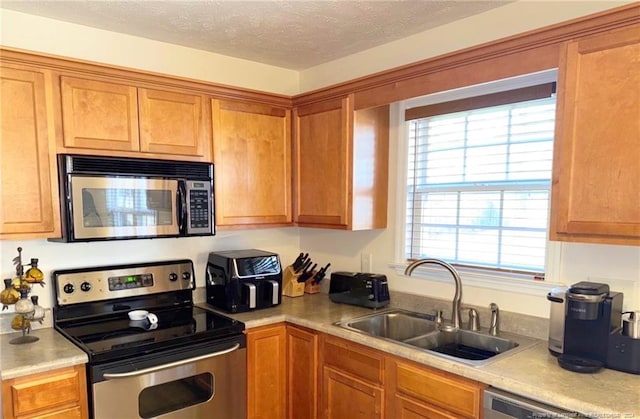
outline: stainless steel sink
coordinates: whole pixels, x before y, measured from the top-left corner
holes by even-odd
[[[383,339],[416,349],[422,349],[434,355],[474,366],[480,366],[504,357],[508,355],[517,353],[538,343],[535,339],[503,332],[498,336],[494,336],[482,331],[473,331],[461,329],[441,329],[433,316],[397,309],[338,322],[334,325],[353,331],[377,338]]]
[[[344,327],[362,332],[374,336],[385,338],[396,341],[401,341],[430,333],[438,330],[436,321],[431,321],[426,317],[421,317],[420,314],[401,311],[392,311],[389,312],[371,315],[363,318],[359,318],[346,322]]]
[[[484,360],[518,347],[518,343],[512,340],[471,331],[458,329],[459,330],[445,330],[410,339],[404,340],[404,342],[414,346],[458,358],[470,360]]]

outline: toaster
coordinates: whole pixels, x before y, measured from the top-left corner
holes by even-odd
[[[390,299],[387,279],[385,275],[371,273],[351,272],[332,272],[330,279],[330,284],[329,297],[331,301],[338,303],[342,303],[371,308],[381,308],[389,305]]]

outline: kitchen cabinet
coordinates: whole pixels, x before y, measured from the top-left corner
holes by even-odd
[[[550,239],[555,240],[612,244],[640,245],[640,33],[637,26],[574,40],[566,44],[560,64],[551,212]]]
[[[270,419],[286,417],[286,328],[283,323],[247,330],[247,410],[249,419],[258,418]]]
[[[301,226],[356,230],[385,228],[387,220],[388,153],[389,143],[389,109],[387,105],[369,109],[353,111],[353,94],[341,98],[300,106],[294,109],[295,143],[295,222]]]
[[[329,418],[347,418],[370,419],[379,419],[383,417],[383,398],[384,390],[380,387],[372,385],[358,380],[349,375],[340,373],[340,372],[330,368],[326,368],[323,372],[323,393],[324,403],[323,407],[324,417]]]
[[[291,109],[269,105],[246,102],[214,99],[212,103],[213,125],[213,151],[216,181],[216,226],[221,227],[228,227],[250,225],[292,225],[291,178]]]
[[[321,351],[321,374],[320,407],[321,417],[330,418],[384,418],[384,357],[383,353],[331,336],[323,335]]]
[[[425,366],[332,336],[322,335],[322,343],[320,352],[322,383],[320,391],[320,405],[321,417],[339,417],[386,418],[390,419],[403,418],[427,418],[432,419],[481,418],[482,394],[487,385]]]
[[[318,415],[318,354],[319,338],[317,334],[310,330],[288,324],[287,329],[287,410],[289,419],[316,419]]]
[[[387,378],[386,389],[389,396],[388,405],[388,417],[427,418],[481,418],[482,392],[486,385],[470,380],[464,379],[442,371],[412,363],[398,358],[388,357],[387,362]]]
[[[51,116],[49,112],[52,93],[51,73],[46,70],[41,70],[25,66],[3,64],[0,68],[1,89],[0,94],[1,121],[0,134],[0,176],[1,180],[0,239],[47,238],[61,236],[55,156],[55,132]]]
[[[85,370],[84,364],[45,372],[2,381],[2,412],[5,419],[34,418],[61,419],[83,419],[88,418],[87,394]]]
[[[122,152],[124,156],[155,157],[210,161],[211,124],[208,99],[204,95],[183,91],[170,91],[140,87],[104,80],[96,80],[70,77],[64,75],[60,77],[60,96],[63,140],[60,148],[68,152],[80,152],[84,150],[91,150],[92,154],[112,154],[112,152]]]

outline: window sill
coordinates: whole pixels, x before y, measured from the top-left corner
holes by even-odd
[[[461,267],[456,269],[460,276],[463,284],[465,286],[496,290],[516,294],[540,296],[544,296],[553,288],[565,285],[564,284],[545,281],[532,280],[529,276],[510,273],[490,272]],[[435,266],[427,266],[423,265],[414,270],[411,277],[430,281],[452,283],[453,279],[450,273],[441,267]],[[403,275],[408,263],[390,263],[389,268],[394,269],[397,274]]]

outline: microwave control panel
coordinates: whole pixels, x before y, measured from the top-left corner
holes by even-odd
[[[186,181],[187,191],[187,205],[188,221],[187,232],[192,234],[205,233],[203,234],[211,233],[211,228],[213,220],[213,207],[211,186],[210,182]]]

